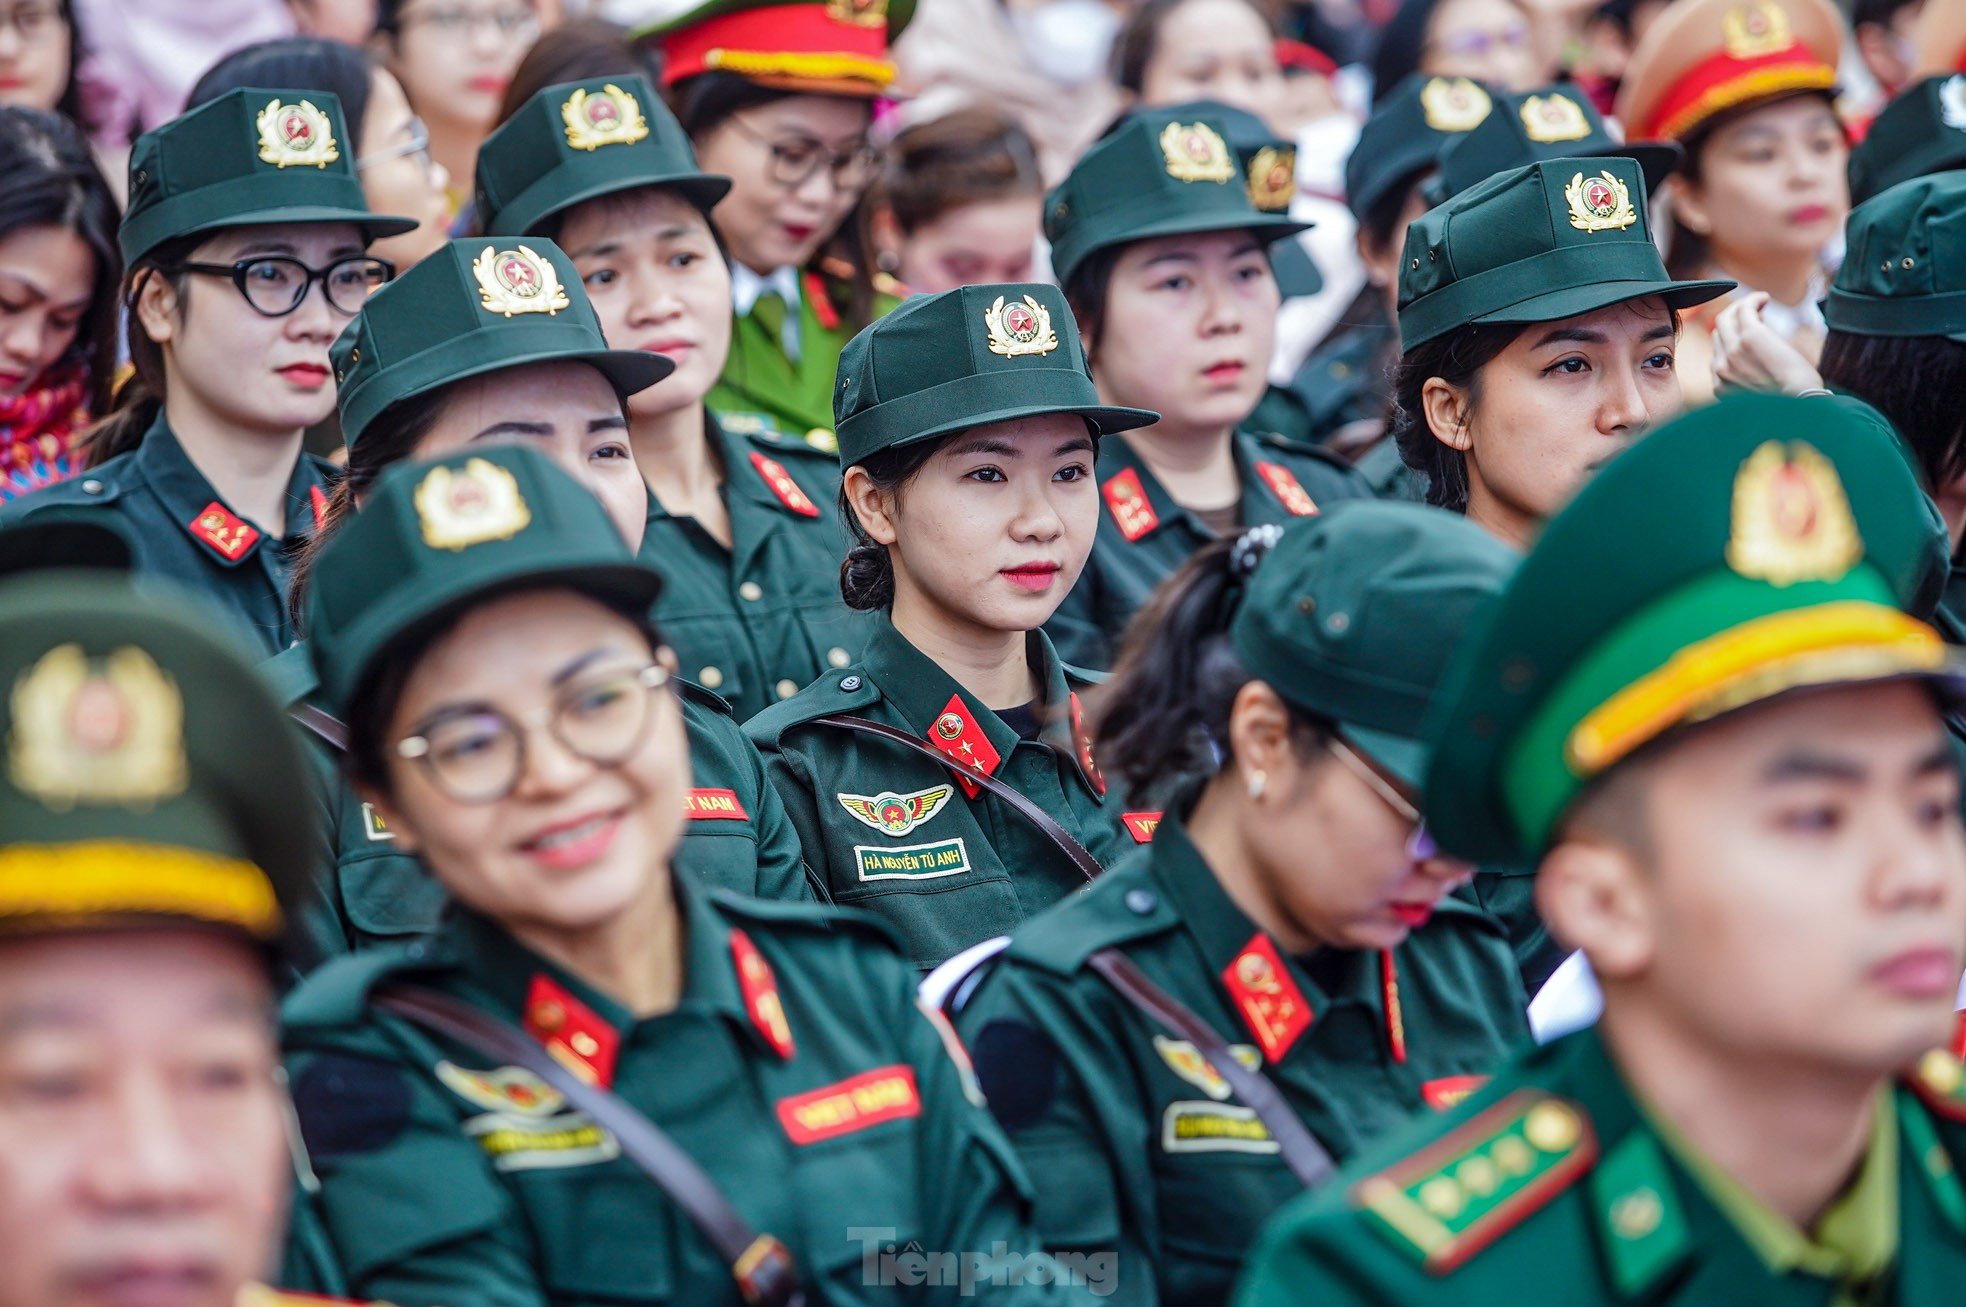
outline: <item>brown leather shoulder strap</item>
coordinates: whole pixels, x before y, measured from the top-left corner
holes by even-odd
[[[994,776],[962,765],[915,736],[891,726],[856,716],[841,714],[815,718],[814,724],[834,726],[882,738],[919,753],[996,796],[1019,813],[1063,851],[1068,858],[1088,881],[1096,879],[1105,870],[1095,857],[1052,816],[1027,796]]]
[[[1337,1168],[1330,1154],[1290,1108],[1275,1085],[1259,1071],[1251,1070],[1234,1057],[1226,1041],[1197,1014],[1151,981],[1129,957],[1115,947],[1092,953],[1087,964],[1113,987],[1127,1002],[1170,1033],[1190,1043],[1264,1124],[1277,1144],[1283,1162],[1308,1190],[1326,1181]]]
[[[374,1006],[471,1048],[496,1062],[518,1065],[538,1076],[615,1137],[623,1152],[678,1205],[730,1265],[745,1301],[755,1307],[803,1307],[805,1301],[789,1249],[773,1235],[756,1233],[719,1190],[714,1181],[665,1131],[612,1093],[582,1081],[522,1031],[448,995],[425,987],[387,981],[370,992]]]

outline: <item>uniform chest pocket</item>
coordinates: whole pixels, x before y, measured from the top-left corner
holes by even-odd
[[[678,1283],[688,1276],[677,1264],[680,1251],[678,1222],[684,1219],[652,1180],[625,1160],[603,1165],[516,1173],[508,1177],[520,1196],[534,1233],[541,1280],[556,1307],[706,1300],[707,1292],[678,1293]],[[729,1283],[728,1275],[720,1275],[719,1290]],[[717,1274],[717,1268],[705,1265],[705,1272]]]
[[[921,1243],[925,1230],[920,1189],[919,1117],[891,1121],[795,1147],[792,1160],[793,1182],[801,1215],[800,1264],[810,1267],[815,1280],[857,1286],[879,1282],[862,1277],[879,1273],[878,1258]],[[867,1296],[863,1288],[848,1298]]]
[[[342,908],[357,943],[391,942],[428,933],[436,927],[446,902],[446,892],[419,860],[396,851],[385,838],[363,848],[345,850],[335,873]]]
[[[1201,1262],[1233,1265],[1242,1261],[1263,1221],[1304,1189],[1283,1163],[1266,1128],[1240,1103],[1207,1101],[1175,1102],[1164,1108],[1156,1147],[1155,1171],[1162,1239],[1170,1251]]]

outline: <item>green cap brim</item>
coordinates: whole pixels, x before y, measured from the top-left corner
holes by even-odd
[[[1080,416],[1101,436],[1152,425],[1160,416],[1152,411],[1101,404],[1089,376],[1067,368],[1030,368],[1011,373],[976,373],[893,399],[843,420],[836,429],[841,467],[852,466],[872,453],[994,423],[1056,414]]]
[[[1308,253],[1295,240],[1278,240],[1270,246],[1271,267],[1281,296],[1286,299],[1314,295],[1322,289],[1324,284],[1320,271]]]
[[[1147,219],[1120,229],[1109,228],[1085,245],[1061,245],[1053,249],[1054,270],[1061,283],[1067,282],[1083,261],[1100,250],[1160,237],[1223,231],[1250,230],[1266,243],[1309,230],[1314,224],[1281,215],[1208,209]]]
[[[1867,337],[1939,337],[1966,343],[1966,290],[1920,296],[1878,297],[1847,292],[1832,288],[1823,302],[1824,319],[1831,330]]]
[[[707,216],[732,188],[729,177],[697,172],[653,176],[633,167],[623,168],[618,175],[608,175],[605,160],[584,159],[565,163],[540,178],[496,213],[484,232],[485,236],[533,236],[541,223],[587,201],[648,187],[673,189]],[[628,164],[639,162],[633,154],[622,150],[621,155]],[[581,178],[569,191],[562,192],[570,177]]]
[[[1420,740],[1391,732],[1347,725],[1341,722],[1339,726],[1344,739],[1381,769],[1389,773],[1416,794],[1421,790],[1430,752]]]
[[[134,566],[135,550],[130,536],[117,519],[83,510],[72,516],[64,516],[61,509],[52,508],[0,530],[0,579],[59,569],[76,568],[128,573]]]
[[[415,219],[371,213],[367,210],[335,205],[272,205],[256,208],[249,206],[214,214],[206,221],[192,220],[184,226],[177,202],[165,202],[126,221],[119,232],[119,243],[126,266],[132,265],[161,244],[182,237],[208,235],[215,232],[249,226],[351,223],[362,229],[366,242],[409,232],[419,225]],[[195,192],[181,199],[209,202],[210,192]]]

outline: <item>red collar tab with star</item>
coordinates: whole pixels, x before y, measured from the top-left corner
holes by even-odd
[[[261,537],[258,530],[235,515],[220,502],[213,501],[185,526],[191,535],[229,563],[237,563],[250,553]]]
[[[1087,780],[1102,797],[1108,789],[1096,764],[1092,750],[1090,737],[1085,728],[1083,708],[1079,696],[1073,691],[1069,696],[1072,729],[1079,762]]]
[[[1125,539],[1131,544],[1159,526],[1158,516],[1147,496],[1137,470],[1129,468],[1103,482],[1102,492],[1110,513]]]
[[[1269,1062],[1277,1063],[1312,1023],[1313,1017],[1309,1004],[1283,964],[1270,938],[1259,930],[1221,974],[1239,1012]]]
[[[1002,759],[958,694],[952,697],[935,719],[927,733],[928,742],[963,767],[986,775],[993,774]],[[973,800],[981,793],[981,787],[959,771],[956,776],[967,797]]]
[[[1272,492],[1292,515],[1302,517],[1319,515],[1319,507],[1290,470],[1284,464],[1259,460],[1254,464],[1257,471]]]
[[[319,531],[324,526],[328,507],[328,497],[318,485],[310,485],[309,490],[311,510],[315,529]]]
[[[731,929],[730,943],[740,989],[746,1010],[758,1031],[782,1059],[790,1060],[796,1052],[796,1045],[788,1023],[773,971],[743,930]]]
[[[566,988],[542,973],[531,981],[524,1010],[523,1028],[560,1062],[587,1083],[604,1089],[612,1086],[619,1049],[620,1033]]]
[[[811,518],[820,517],[820,509],[803,491],[780,463],[760,452],[753,451],[749,456],[752,464],[768,487],[787,509],[796,514]]]

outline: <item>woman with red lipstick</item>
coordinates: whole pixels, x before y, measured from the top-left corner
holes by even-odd
[[[1112,785],[1154,826],[1151,852],[1019,928],[978,984],[959,988],[957,1019],[991,1106],[1034,1174],[1046,1176],[1038,1226],[1049,1250],[1118,1249],[1118,1278],[1134,1303],[1220,1304],[1264,1219],[1305,1187],[1298,1160],[1280,1152],[1280,1114],[1329,1159],[1345,1160],[1417,1111],[1446,1108],[1478,1084],[1526,1029],[1524,998],[1508,944],[1492,918],[1453,894],[1471,868],[1434,853],[1416,798],[1428,755],[1420,727],[1454,646],[1514,567],[1514,554],[1465,522],[1415,504],[1345,502],[1313,522],[1259,528],[1207,546],[1143,608],[1097,708],[1094,747]],[[1106,977],[1109,960],[1123,960],[1274,1086],[1281,1102],[1259,1114],[1199,1049],[1194,1033],[1173,1027]]]
[[[835,901],[874,911],[895,928],[912,962],[930,968],[1084,886],[1090,869],[1063,842],[1073,841],[1096,860],[1111,860],[1130,846],[1082,731],[1080,693],[1088,678],[1062,661],[1041,629],[1087,564],[1099,512],[1093,469],[1100,439],[1153,420],[1153,413],[1105,405],[1092,385],[1065,302],[1053,286],[999,283],[916,297],[856,337],[842,356],[836,400],[845,513],[857,541],[839,575],[846,602],[874,620],[863,657],[754,718],[747,726],[798,829],[809,870]],[[976,771],[994,777],[1043,810],[1052,831],[973,778]]]
[[[1629,139],[1673,141],[1685,147],[1685,161],[1667,189],[1673,219],[1667,266],[1679,277],[1727,277],[1740,283],[1736,296],[1759,291],[1770,297],[1763,317],[1813,364],[1821,354],[1825,328],[1819,305],[1842,253],[1841,233],[1849,208],[1848,135],[1835,110],[1836,74],[1843,52],[1844,20],[1827,0],[1678,0],[1652,25],[1634,52],[1618,96],[1617,111]],[[1712,319],[1729,300],[1719,300],[1687,316],[1677,364],[1689,400],[1712,398]]]
[[[667,578],[657,613],[688,678],[728,700],[741,721],[857,657],[871,624],[841,603],[837,573],[844,534],[837,509],[838,465],[832,454],[765,421],[734,414],[720,420],[704,403],[725,365],[731,342],[731,274],[709,219],[730,183],[700,171],[686,136],[643,78],[616,75],[560,84],[541,89],[489,138],[479,156],[475,207],[486,234],[499,238],[552,237],[572,258],[608,338],[619,346],[664,355],[676,366],[666,381],[629,399],[630,442],[648,490],[641,554]],[[569,114],[586,128],[569,134]]]
[[[811,905],[761,904],[710,888],[676,864],[695,785],[671,653],[648,616],[660,584],[576,484],[530,448],[470,448],[432,463],[397,465],[325,547],[308,594],[308,624],[328,701],[350,724],[350,775],[456,902],[427,946],[343,959],[313,976],[290,998],[285,1024],[295,1106],[317,1175],[323,1224],[356,1293],[402,1303],[718,1304],[761,1300],[750,1286],[789,1270],[813,1307],[947,1302],[951,1289],[878,1275],[877,1251],[909,1243],[964,1260],[1009,1252],[1029,1274],[984,1292],[1003,1304],[1086,1301],[1036,1249],[1029,1194],[946,1026],[914,1005],[914,975],[871,922]],[[521,1055],[425,1028],[371,1002],[378,983],[435,991],[489,1022],[662,1135],[695,1166],[691,1189],[727,1206],[719,1235],[708,1235],[673,1163],[653,1165],[580,1094],[555,1087]]]
[[[1045,218],[1053,262],[1077,321],[1100,395],[1108,403],[1154,410],[1158,421],[1101,446],[1097,480],[1103,507],[1092,561],[1048,628],[1064,656],[1087,667],[1110,667],[1121,630],[1154,588],[1206,542],[1250,527],[1314,515],[1327,503],[1371,494],[1365,479],[1333,457],[1243,429],[1266,392],[1280,294],[1266,253],[1269,243],[1302,230],[1304,224],[1255,208],[1221,122],[1180,110],[1145,110],[1127,117],[1093,148],[1046,201]]]
[[[883,0],[791,0],[709,0],[654,30],[664,58],[662,83],[705,171],[727,177],[732,187],[713,215],[730,260],[735,323],[727,360],[708,401],[713,411],[765,422],[831,450],[833,382],[841,350],[851,335],[896,304],[900,286],[874,273],[850,216],[879,169],[881,155],[868,139],[876,99],[887,91],[896,73],[888,49],[915,6]]]
[[[118,391],[115,409],[90,432],[88,470],[9,505],[9,518],[49,511],[117,516],[136,540],[138,574],[164,576],[202,596],[241,647],[258,658],[276,653],[292,642],[286,597],[294,553],[318,525],[333,478],[328,464],[302,452],[303,432],[335,411],[329,345],[394,268],[365,252],[370,241],[413,229],[415,220],[371,214],[354,169],[353,144],[336,96],[303,88],[229,92],[140,137],[131,159],[131,203],[120,228],[128,347],[135,373]]]

